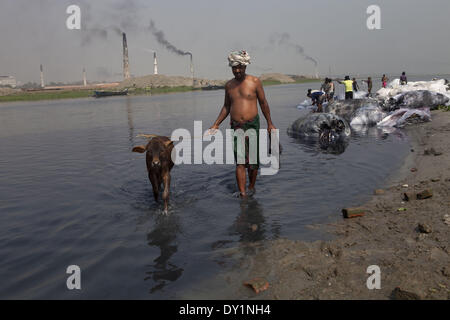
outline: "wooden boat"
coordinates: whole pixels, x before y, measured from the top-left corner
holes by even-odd
[[[118,91],[94,91],[94,97],[98,98],[103,97],[114,96],[118,96],[127,95],[128,93],[128,89],[124,89],[126,90]]]

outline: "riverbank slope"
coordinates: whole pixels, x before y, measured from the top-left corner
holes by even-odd
[[[87,87],[77,86],[70,86],[50,87],[40,90],[25,91],[18,89],[3,88],[0,92],[0,102],[31,101],[85,98],[93,97],[94,90],[121,91],[128,88],[128,95],[148,95],[174,93],[203,90],[212,90],[223,89],[227,80],[221,80],[195,79],[193,82],[192,78],[176,76],[154,75],[148,75],[150,76],[136,77],[125,80],[120,83],[91,85]],[[317,82],[322,79],[314,79],[301,76],[289,76],[281,74],[264,74],[260,77],[264,86],[294,83]]]
[[[252,248],[257,253],[242,257],[235,270],[224,276],[230,286],[234,286],[235,296],[260,299],[398,299],[402,298],[433,299],[450,299],[450,218],[445,215],[450,213],[450,112],[432,111],[432,122],[411,126],[406,129],[412,145],[412,150],[401,171],[391,181],[381,194],[375,196],[367,203],[361,204],[366,210],[366,214],[362,217],[341,220],[325,227],[334,237],[332,241],[317,241],[312,243],[280,239],[262,246],[253,244]],[[269,288],[258,295],[243,285],[244,281],[261,276],[269,282]],[[367,268],[373,265],[379,266],[381,273],[381,289],[369,290],[366,284],[371,274],[367,273]],[[433,195],[430,199],[403,201],[402,194],[406,192],[413,194],[427,189],[432,190]],[[335,214],[343,216],[339,211]]]

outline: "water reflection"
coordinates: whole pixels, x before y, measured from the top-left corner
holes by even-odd
[[[306,153],[311,153],[315,154],[320,153],[330,154],[334,154],[338,155],[344,153],[349,144],[349,138],[342,139],[338,139],[340,140],[330,143],[321,143],[318,137],[307,137],[297,136],[291,135],[292,141],[295,143],[299,144]]]
[[[406,140],[406,136],[403,130],[397,128],[391,127],[382,127],[362,125],[354,125],[351,127],[352,131],[352,137],[368,137],[372,138],[376,140],[386,140],[389,136],[396,137],[400,141]]]
[[[130,97],[126,97],[125,101],[126,101],[127,120],[129,135],[129,141],[130,141],[133,146],[134,144],[134,131],[133,116],[133,112],[132,108],[131,99]]]
[[[232,235],[239,235],[239,242],[244,243],[260,241],[266,239],[265,232],[265,226],[266,224],[264,216],[262,207],[255,198],[249,196],[249,198],[241,200],[240,205],[240,213],[236,218],[230,230]]]
[[[356,140],[367,137],[376,141],[381,141],[386,140],[390,137],[397,141],[405,141],[407,140],[405,132],[401,129],[390,127],[382,127],[362,125],[353,125],[351,128],[351,138],[339,139],[338,141],[331,143],[322,143],[318,137],[309,137],[293,135],[291,134],[292,141],[302,146],[302,149],[307,153],[319,154],[318,153],[334,154],[338,155],[344,153],[349,144]]]
[[[163,289],[167,284],[175,281],[180,278],[184,270],[173,263],[170,259],[178,250],[177,235],[180,231],[180,224],[176,215],[157,215],[155,223],[155,227],[151,232],[147,234],[148,245],[158,247],[160,251],[159,256],[154,259],[155,264],[151,266],[151,270],[146,272],[147,276],[144,280],[152,279],[154,283],[153,287],[150,289],[150,293]]]

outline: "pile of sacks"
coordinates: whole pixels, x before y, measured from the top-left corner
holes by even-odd
[[[393,97],[407,92],[423,90],[443,94],[450,98],[450,95],[448,94],[449,86],[448,81],[444,79],[441,79],[429,81],[425,81],[409,82],[405,85],[400,85],[400,79],[395,79],[389,83],[386,88],[382,88],[376,92],[378,99],[384,100],[388,100]]]
[[[337,115],[344,118],[351,126],[364,125],[376,125],[382,127],[402,127],[409,124],[428,121],[432,120],[430,110],[436,109],[440,106],[450,106],[450,85],[448,81],[444,79],[425,81],[410,82],[406,85],[400,85],[400,80],[395,78],[388,86],[377,91],[375,98],[366,98],[367,93],[363,91],[358,91],[353,100],[345,100],[341,96],[331,104],[323,103],[324,110],[329,113]],[[315,111],[316,107],[311,105],[311,100],[307,99],[296,108],[306,110]]]
[[[377,123],[377,126],[382,127],[404,127],[405,125],[418,123],[422,122],[431,121],[431,116],[429,108],[417,109],[410,109],[402,108],[392,112],[391,114],[387,116]]]
[[[443,79],[428,81],[424,81],[410,82],[405,85],[400,85],[400,79],[395,79],[385,88],[378,90],[376,96],[382,108],[391,113],[376,125],[380,126],[389,126],[402,127],[408,124],[416,123],[420,122],[431,121],[431,115],[430,110],[436,109],[440,106],[450,106],[450,97],[449,84],[447,80]]]
[[[448,81],[444,79],[429,81],[424,81],[410,82],[406,85],[400,85],[399,79],[394,79],[388,86],[377,91],[376,96],[382,106],[386,111],[390,111],[402,108],[415,109],[428,108],[432,110],[436,109],[441,105],[446,106],[450,106],[450,94]]]

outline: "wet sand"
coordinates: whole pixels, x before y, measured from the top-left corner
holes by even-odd
[[[446,221],[444,216],[450,213],[450,112],[432,111],[432,122],[412,125],[406,129],[411,141],[411,151],[399,173],[389,181],[382,194],[376,195],[367,203],[360,205],[366,209],[366,214],[362,217],[340,220],[336,223],[323,226],[310,226],[314,228],[324,229],[334,237],[332,241],[317,241],[312,243],[282,239],[262,245],[254,244],[248,247],[254,254],[240,256],[232,272],[221,276],[234,294],[228,298],[261,299],[395,299],[403,298],[432,299],[450,299],[450,217]],[[366,283],[371,274],[367,273],[367,268],[372,265],[379,266],[381,273],[381,289],[368,290]],[[268,281],[270,287],[257,295],[250,288],[243,286],[243,282],[256,277],[262,277]],[[433,194],[432,198],[421,200],[402,201],[403,192],[417,193],[430,188]],[[432,147],[439,155],[425,154]],[[398,286],[404,295],[392,293]],[[419,230],[419,223],[429,230]],[[407,211],[397,211],[403,207]],[[343,216],[339,211],[335,214]]]

